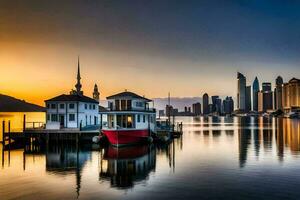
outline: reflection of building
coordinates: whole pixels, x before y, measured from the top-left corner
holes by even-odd
[[[154,146],[143,145],[145,146],[135,146],[120,148],[116,148],[109,146],[106,150],[105,148],[104,158],[101,159],[100,174],[100,179],[108,179],[110,182],[112,187],[115,187],[124,189],[128,188],[133,187],[136,182],[142,181],[146,179],[151,171],[155,169],[156,163],[156,152]]]
[[[85,152],[84,149],[79,149],[78,145],[74,144],[75,143],[55,144],[49,143],[46,152],[46,171],[59,176],[63,176],[73,174],[75,174],[76,182],[76,192],[78,196],[80,191],[81,185],[81,173],[83,167],[88,160],[91,159],[91,152],[88,148]]]
[[[237,75],[238,85],[237,102],[237,106],[238,110],[240,110],[244,111],[246,108],[246,77],[242,74],[238,72]]]
[[[300,123],[297,121],[290,119],[283,119],[282,130],[284,143],[285,145],[290,147],[291,152],[295,154],[299,154],[300,150]]]
[[[300,80],[295,78],[294,78],[289,81],[289,82],[284,84],[283,86],[282,95],[283,95],[282,100],[283,107],[286,112],[293,111],[291,110],[296,110],[300,108]]]
[[[248,151],[249,146],[250,146],[251,137],[251,133],[250,129],[242,128],[238,130],[239,148],[239,157],[240,167],[244,167],[246,163]],[[239,122],[241,127],[245,127],[248,126],[250,122],[249,123],[250,118],[245,117],[241,117],[240,119],[239,117]]]

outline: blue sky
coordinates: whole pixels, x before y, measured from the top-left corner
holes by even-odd
[[[132,90],[152,98],[166,96],[169,90],[175,97],[200,96],[206,91],[211,95],[236,96],[236,72],[240,71],[247,76],[249,85],[257,75],[260,81],[269,81],[274,82],[278,75],[282,75],[285,81],[293,77],[300,77],[300,1],[290,0],[281,1],[253,0],[245,0],[235,1],[231,0],[187,1],[158,1],[130,0],[100,1],[88,0],[58,1],[30,0],[26,1],[4,0],[0,3],[0,43],[4,48],[0,49],[0,68],[8,68],[2,75],[2,92],[12,92],[16,94],[25,94],[24,89],[15,91],[4,83],[15,82],[14,88],[22,87],[13,78],[9,79],[14,72],[26,68],[35,72],[37,77],[45,73],[50,74],[46,81],[53,83],[52,87],[58,87],[54,84],[63,78],[66,80],[59,86],[64,90],[69,90],[73,84],[77,55],[80,54],[83,68],[83,80],[87,91],[91,90],[94,83],[99,82],[102,98],[124,89]],[[22,82],[27,81],[29,87],[45,87],[47,83],[27,80],[17,77]],[[54,91],[42,96],[47,98],[59,91]],[[69,76],[56,75],[58,69]],[[43,92],[36,88],[40,95]]]

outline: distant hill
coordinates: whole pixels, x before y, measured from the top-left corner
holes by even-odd
[[[0,95],[0,112],[41,112],[45,111],[45,108],[31,103],[28,103],[23,100],[16,99],[16,98],[1,94]]]

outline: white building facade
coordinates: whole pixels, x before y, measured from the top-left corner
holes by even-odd
[[[100,123],[99,109],[99,105],[98,101],[88,97],[79,95],[61,95],[45,101],[47,109],[46,116],[46,129],[51,129],[74,128],[78,128],[93,125],[99,125]]]

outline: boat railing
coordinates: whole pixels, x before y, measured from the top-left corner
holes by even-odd
[[[156,112],[156,109],[154,108],[146,108],[142,109],[130,108],[120,109],[112,108],[109,107],[105,109],[109,112],[112,111],[127,111],[142,112]]]

